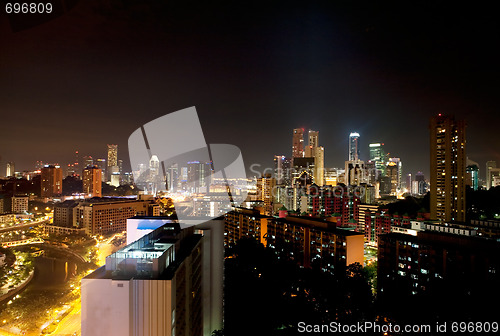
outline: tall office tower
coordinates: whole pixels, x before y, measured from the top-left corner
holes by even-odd
[[[107,163],[108,167],[114,166],[118,166],[118,155],[117,157],[118,150],[117,145],[113,144],[109,144],[107,145],[108,149],[108,153],[107,151],[108,157]]]
[[[305,157],[314,157],[316,149],[319,145],[319,133],[320,132],[316,131],[309,130],[308,135],[308,144],[305,149],[304,153]]]
[[[50,165],[45,165],[41,170],[41,197],[51,197],[58,196],[62,194],[62,170],[60,166]]]
[[[416,190],[414,192],[415,194],[422,195],[426,193],[427,185],[424,174],[421,172],[417,172],[417,173],[415,176],[415,181],[417,184]]]
[[[281,155],[276,155],[278,156],[274,156],[274,164],[275,172],[274,170],[276,182],[277,185],[291,185],[291,159]]]
[[[465,121],[461,120],[456,120],[451,116],[444,116],[440,115],[431,118],[430,123],[430,171],[431,175],[430,188],[430,197],[431,219],[449,222],[452,221],[464,222],[466,217],[465,186],[466,150]]]
[[[300,128],[293,130],[292,154],[292,158],[300,158],[305,156],[304,147],[304,142],[303,135],[304,129]]]
[[[10,177],[15,176],[15,166],[14,162],[7,162],[6,167],[6,177]]]
[[[262,177],[257,179],[257,193],[258,199],[262,200],[264,208],[264,215],[273,215],[274,194],[276,182],[276,179],[270,176]]]
[[[167,168],[167,181],[166,179],[167,185],[167,190],[174,192],[177,190],[178,184],[178,165],[179,164],[175,163],[173,164]]]
[[[211,163],[207,163],[198,161],[191,161],[187,163],[187,180],[189,187],[189,191],[197,193],[198,192],[207,192],[209,187],[211,183],[211,173],[212,175],[211,167]]]
[[[384,148],[384,143],[371,143],[370,145],[369,143],[370,161],[374,162],[377,170],[381,175],[385,175],[386,162],[386,158]]]
[[[356,161],[360,159],[360,152],[359,139],[360,135],[356,132],[352,132],[349,136],[349,160],[347,161]]]
[[[487,161],[486,164],[486,189],[488,190],[491,188],[492,184],[492,180],[491,173],[490,173],[492,169],[496,169],[497,167],[496,161]]]
[[[114,144],[108,144],[107,147],[108,148],[107,153],[107,172],[106,170],[108,182],[109,180],[110,182],[112,174],[116,174],[119,173],[118,160],[118,146]]]
[[[411,192],[411,187],[413,179],[413,175],[410,173],[406,174],[406,176],[405,187],[408,192]]]
[[[358,185],[365,183],[367,179],[365,166],[364,162],[359,160],[353,161],[345,161],[345,168],[344,183],[349,186]]]
[[[388,158],[387,164],[386,166],[388,170],[389,165],[393,167],[393,174],[395,169],[396,175],[394,176],[395,180],[395,186],[397,190],[403,189],[402,188],[403,177],[402,174],[402,163],[400,158]],[[387,171],[387,176],[389,176],[389,171]]]
[[[107,171],[106,167],[107,169],[106,159],[100,158],[99,158],[95,160],[95,166],[101,169],[102,173],[102,181],[105,182],[106,182]]]
[[[84,169],[82,174],[83,182],[83,193],[92,197],[102,197],[102,170],[95,166],[89,166]]]
[[[324,184],[324,174],[325,176],[324,167],[324,147],[320,146],[319,146],[315,148],[314,156],[315,160],[314,173],[314,182],[319,186],[323,186]]]
[[[473,190],[477,190],[479,186],[479,164],[467,158],[466,163],[466,185],[470,186]]]
[[[159,159],[157,155],[152,155],[152,156],[149,163],[149,167],[151,175],[156,176],[159,174],[160,170],[160,163]]]

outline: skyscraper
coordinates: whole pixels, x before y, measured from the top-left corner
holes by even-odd
[[[91,197],[102,197],[102,170],[97,167],[93,166],[89,166],[84,169],[82,174],[83,180],[82,179],[83,185],[83,193],[87,195],[91,195]]]
[[[314,155],[315,160],[314,175],[314,181],[317,185],[322,186],[324,185],[324,147],[322,146],[318,146],[313,150],[315,150]]]
[[[370,161],[374,161],[376,169],[378,170],[380,174],[385,175],[386,158],[384,148],[384,143],[371,143],[370,145],[369,143]]]
[[[275,173],[275,177],[277,186],[278,185],[290,185],[291,183],[291,160],[281,155],[276,155],[275,157],[274,155]]]
[[[118,164],[118,158],[117,154],[118,148],[117,150],[117,145],[113,144],[109,144],[107,145],[108,149],[108,159],[107,164],[108,162],[108,167],[113,166],[117,166]]]
[[[50,165],[45,165],[41,170],[41,197],[51,197],[58,196],[62,194],[62,170],[60,166]]]
[[[360,159],[360,154],[359,139],[360,135],[356,132],[352,132],[349,136],[349,160],[347,161],[356,161]]]
[[[300,158],[305,156],[304,149],[304,142],[303,135],[304,129],[300,128],[298,128],[293,130],[292,154],[293,159],[294,158]]]
[[[6,169],[6,177],[16,176],[15,175],[15,164],[12,162],[7,162]]]
[[[396,195],[397,191],[398,191],[403,188],[402,187],[402,163],[400,158],[389,158],[386,166],[387,172],[387,176],[391,176],[391,194]]]
[[[319,146],[319,132],[317,131],[309,130],[308,135],[308,144],[306,148],[305,149],[305,154],[304,152],[305,157],[314,157],[316,148]]]
[[[212,172],[211,167],[211,163],[206,163],[198,161],[191,161],[187,163],[187,181],[189,185],[190,191],[196,193],[200,192],[201,193],[207,192],[209,187],[211,183],[211,176]]]
[[[263,202],[264,210],[264,214],[269,215],[273,215],[274,194],[274,190],[276,183],[275,177],[268,176],[264,177],[264,176],[257,179],[257,188],[258,198]]]
[[[117,145],[113,144],[108,144],[107,147],[108,147],[107,156],[107,172],[106,170],[108,181],[111,181],[111,176],[114,174],[119,174],[118,159],[117,153],[118,151]]]
[[[465,201],[465,171],[466,159],[465,150],[466,146],[465,129],[465,121],[461,120],[456,120],[451,116],[444,116],[440,115],[431,118],[430,123],[430,172],[431,176],[430,187],[430,197],[431,219],[449,222],[452,221],[465,221],[466,210]]]
[[[492,184],[492,179],[491,172],[492,170],[497,168],[497,166],[496,161],[487,161],[486,164],[486,189],[488,190],[491,188]]]
[[[477,190],[479,186],[479,164],[467,158],[466,163],[466,185],[467,185],[473,188],[473,190]]]

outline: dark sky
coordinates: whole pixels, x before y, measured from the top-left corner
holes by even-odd
[[[130,134],[143,124],[167,113],[192,106],[197,108],[208,143],[228,143],[240,146],[247,168],[254,162],[269,167],[275,154],[291,155],[292,128],[301,127],[320,131],[320,145],[325,146],[325,167],[342,167],[347,157],[347,139],[351,130],[361,133],[362,159],[367,159],[369,142],[383,142],[391,156],[402,158],[404,173],[429,172],[428,117],[438,113],[454,114],[467,120],[468,157],[480,163],[482,176],[486,160],[500,160],[499,141],[499,25],[494,8],[470,3],[463,5],[434,1],[397,1],[378,4],[374,1],[215,1],[208,5],[205,1],[83,0],[64,15],[32,28],[14,32],[7,17],[0,15],[0,94],[1,128],[0,137],[1,175],[5,174],[5,162],[14,160],[17,171],[32,169],[36,160],[67,164],[78,149],[81,156],[105,157],[107,143],[119,144],[119,157],[128,165],[127,141]]]

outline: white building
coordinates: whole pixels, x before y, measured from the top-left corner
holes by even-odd
[[[182,229],[178,223],[167,223],[106,258],[106,265],[100,268],[82,279],[81,291],[82,305],[82,336],[116,335],[125,336],[154,336],[211,335],[213,330],[222,329],[223,265],[224,256],[223,243],[224,221],[220,219],[211,221],[195,226],[189,226]]]

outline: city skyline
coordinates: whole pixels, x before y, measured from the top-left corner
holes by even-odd
[[[207,16],[195,19],[181,3],[156,10],[146,6],[143,13],[148,19],[143,21],[130,15],[138,8],[122,8],[132,25],[123,25],[119,15],[103,16],[96,2],[81,2],[64,16],[30,29],[13,32],[6,17],[2,18],[0,41],[2,46],[0,108],[5,128],[0,137],[2,167],[7,162],[15,162],[18,170],[28,169],[35,160],[71,162],[75,151],[97,157],[106,157],[102,144],[115,143],[122,149],[120,156],[127,167],[129,161],[125,149],[128,135],[138,126],[167,112],[191,106],[197,107],[209,143],[230,142],[241,148],[247,162],[271,166],[274,155],[289,153],[290,143],[275,139],[288,139],[289,129],[300,127],[321,131],[326,167],[342,167],[347,146],[346,132],[358,131],[362,138],[361,157],[368,157],[367,143],[384,142],[388,152],[397,154],[411,173],[421,170],[428,176],[428,119],[437,113],[454,114],[468,123],[468,157],[480,164],[480,175],[484,176],[485,162],[492,160],[500,161],[499,140],[491,139],[497,120],[497,48],[493,43],[495,19],[486,11],[457,7],[462,15],[475,17],[471,22],[447,15],[445,6],[422,4],[407,12],[402,5],[375,5],[368,3],[345,5],[327,3],[322,1],[299,5],[295,3],[271,6],[262,12],[262,3],[256,2],[243,13],[232,6],[207,8]],[[424,29],[421,22],[422,17],[426,18]],[[38,43],[48,38],[51,43]]]

